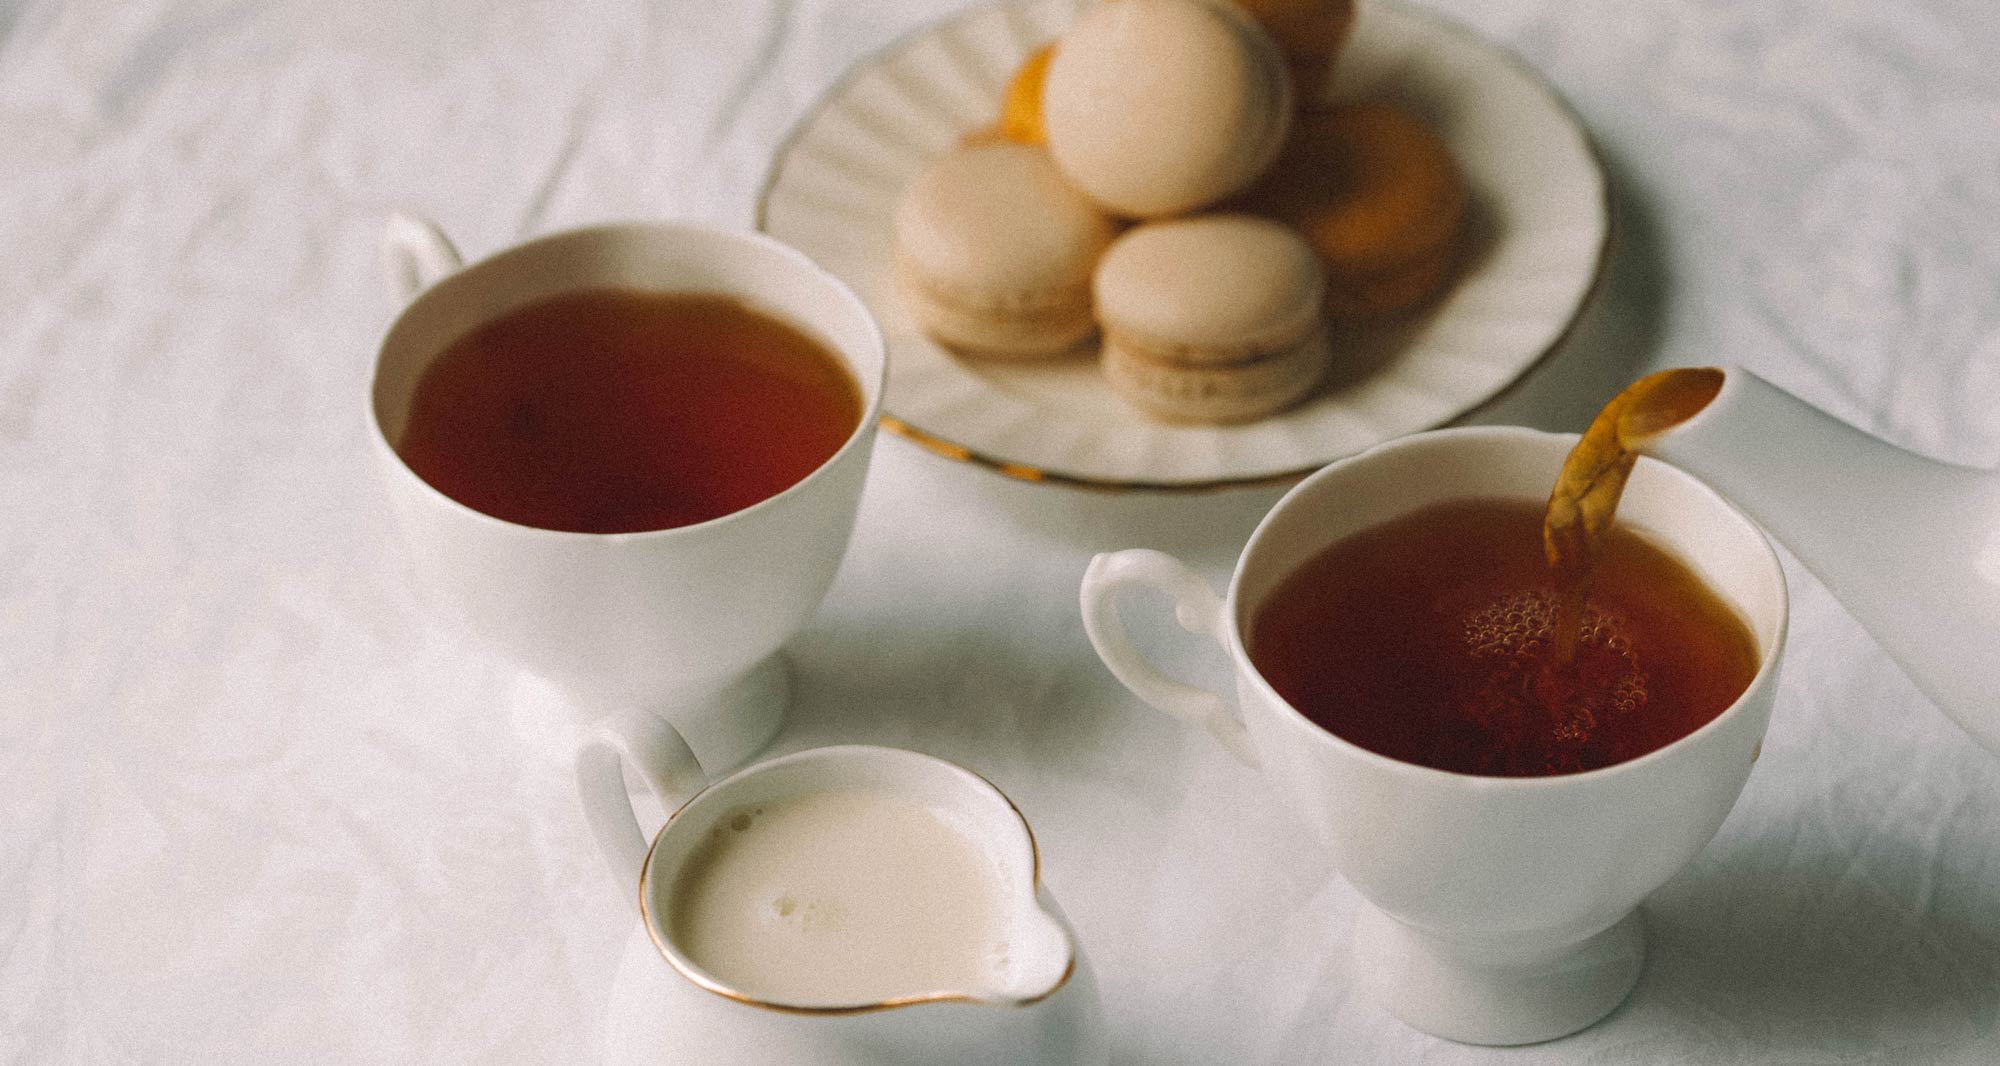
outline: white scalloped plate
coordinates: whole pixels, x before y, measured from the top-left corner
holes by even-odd
[[[963,133],[993,123],[1005,83],[1029,50],[1058,35],[1089,0],[1018,0],[980,7],[917,31],[854,68],[796,128],[774,161],[759,205],[759,228],[799,248],[854,287],[879,317],[892,352],[884,427],[954,458],[986,464],[1012,476],[1114,487],[1195,488],[1292,476],[1399,435],[1440,425],[1500,392],[1560,342],[1585,301],[1601,268],[1609,231],[1604,178],[1581,127],[1553,91],[1510,53],[1456,25],[1402,6],[1364,0],[1353,36],[1337,65],[1333,98],[1394,100],[1424,115],[1446,140],[1466,174],[1474,206],[1473,247],[1453,289],[1418,317],[1388,325],[1349,328],[1334,337],[1339,368],[1317,397],[1288,412],[1240,427],[1186,427],[1150,422],[1112,394],[1089,355],[1048,363],[1002,363],[960,358],[924,337],[901,306],[890,283],[891,218],[905,184]]]

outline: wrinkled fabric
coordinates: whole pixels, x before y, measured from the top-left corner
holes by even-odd
[[[392,314],[375,256],[385,212],[402,207],[436,220],[473,256],[552,228],[605,219],[677,217],[745,227],[767,162],[787,129],[853,61],[957,5],[939,0],[488,4],[51,0],[0,6],[0,731],[0,1063],[593,1062],[632,909],[600,867],[570,789],[571,720],[560,695],[431,617],[412,597],[369,465],[363,397],[373,349]],[[1357,901],[1268,782],[1124,693],[1089,651],[1076,610],[1076,587],[1091,552],[1143,545],[1177,552],[1218,583],[1277,489],[1171,497],[1097,494],[1009,481],[884,438],[847,562],[823,609],[793,646],[799,697],[775,751],[849,740],[909,746],[969,763],[1011,793],[1037,829],[1047,876],[1098,967],[1117,1063],[1991,1063],[2000,1059],[2000,763],[1934,710],[1811,575],[1788,557],[1793,633],[1770,735],[1744,795],[1713,844],[1647,904],[1652,954],[1629,1002],[1581,1036],[1508,1052],[1461,1047],[1414,1033],[1354,992],[1348,948]],[[2000,23],[1979,0],[1678,0],[1644,5],[1452,0],[1439,6],[1515,50],[1559,87],[1588,126],[1612,176],[1618,237],[1600,296],[1563,351],[1470,420],[1574,429],[1623,381],[1660,366],[1730,360],[1905,446],[1962,462],[2000,464]],[[1134,628],[1199,681],[1223,679],[1219,656],[1158,618]]]

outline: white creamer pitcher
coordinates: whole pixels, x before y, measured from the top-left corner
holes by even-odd
[[[2000,754],[2000,662],[1992,650],[2000,634],[2000,473],[1957,466],[1917,456],[1842,423],[1740,368],[1728,368],[1720,394],[1694,418],[1652,442],[1647,451],[1702,478],[1752,516],[1816,575],[1934,702],[1989,751]]]
[[[613,719],[592,734],[578,754],[577,775],[585,812],[621,893],[637,889],[639,912],[659,957],[641,979],[649,995],[612,1019],[612,1057],[640,1055],[650,1062],[723,1066],[782,1063],[803,1066],[891,1066],[902,1063],[1100,1065],[1107,1055],[1096,984],[1071,929],[1040,881],[1038,851],[1027,823],[1005,794],[975,773],[934,757],[892,748],[851,745],[808,750],[758,763],[706,787],[698,765],[672,726],[656,716],[636,711]],[[841,789],[884,792],[937,812],[974,841],[998,869],[1002,912],[997,931],[1009,961],[969,987],[908,989],[908,994],[873,1001],[789,1003],[758,997],[698,965],[675,937],[672,915],[683,866],[712,832],[745,810]],[[647,849],[629,804],[620,763],[637,769],[672,814]]]

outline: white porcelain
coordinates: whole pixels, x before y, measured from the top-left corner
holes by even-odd
[[[1914,455],[1848,426],[1740,368],[1728,368],[1722,392],[1694,419],[1659,439],[1651,450],[1701,477],[1741,506],[1800,558],[1898,663],[1925,694],[1989,751],[2000,755],[2000,658],[1992,653],[2000,628],[2000,473],[1957,466]]]
[[[1756,525],[1692,476],[1661,462],[1641,459],[1625,494],[1619,517],[1671,549],[1750,623],[1763,663],[1746,692],[1716,719],[1675,743],[1635,760],[1588,772],[1543,778],[1478,777],[1405,763],[1359,748],[1313,725],[1272,690],[1246,656],[1247,628],[1266,595],[1297,566],[1345,535],[1444,499],[1488,495],[1544,500],[1574,437],[1506,426],[1417,433],[1331,465],[1298,485],[1264,518],[1243,551],[1225,599],[1171,556],[1143,550],[1098,555],[1080,590],[1083,618],[1091,641],[1110,669],[1143,700],[1208,729],[1264,772],[1317,829],[1332,862],[1366,900],[1355,938],[1355,975],[1400,1018],[1425,1032],[1473,1044],[1516,1044],[1552,1039],[1589,1025],[1620,1003],[1638,976],[1645,945],[1635,906],[1694,857],[1720,826],[1747,778],[1769,718],[1787,619],[1786,587],[1778,560]],[[1185,629],[1215,637],[1234,662],[1235,701],[1167,678],[1130,644],[1118,617],[1116,597],[1130,587],[1165,592]]]
[[[642,707],[667,715],[684,732],[705,766],[717,771],[735,768],[764,747],[781,722],[790,687],[780,648],[816,610],[844,553],[867,471],[885,379],[885,348],[870,313],[845,285],[796,251],[765,235],[662,222],[597,226],[537,238],[462,268],[450,243],[428,223],[398,215],[384,236],[384,261],[390,286],[409,303],[391,326],[376,358],[370,406],[375,454],[408,555],[412,579],[428,600],[514,660],[548,677],[570,693],[586,721],[620,708]],[[857,430],[833,456],[798,484],[756,505],[701,524],[652,532],[601,534],[550,531],[506,522],[459,504],[422,481],[396,455],[414,386],[434,355],[464,332],[517,306],[567,290],[605,286],[731,293],[813,332],[846,363],[861,387],[866,407]]]
[[[725,1066],[885,1066],[954,1063],[1102,1066],[1108,1055],[1095,981],[1072,930],[1040,880],[1039,857],[1030,828],[1008,798],[979,775],[937,758],[899,749],[852,745],[808,750],[758,763],[703,789],[702,771],[671,726],[654,715],[630,713],[609,718],[581,747],[576,767],[586,814],[620,892],[637,891],[640,914],[654,949],[651,960],[626,960],[610,1019],[609,1061]],[[988,987],[940,989],[900,1000],[806,1007],[759,1001],[692,963],[676,944],[667,921],[680,864],[719,821],[747,806],[841,788],[885,789],[932,808],[973,837],[998,864],[1010,915],[1006,938],[1013,964],[1006,979]],[[671,815],[648,850],[638,828],[620,772],[621,761],[641,773]]]
[[[1337,331],[1332,384],[1313,400],[1282,414],[1242,426],[1177,426],[1148,420],[1114,395],[1090,356],[1031,364],[958,358],[927,339],[900,304],[890,280],[892,215],[906,183],[961,135],[995,121],[1005,82],[1030,50],[1059,34],[1090,0],[1015,0],[979,6],[918,31],[856,67],[799,123],[773,160],[759,208],[759,227],[802,249],[861,293],[882,322],[893,354],[889,427],[953,458],[983,462],[1013,476],[1127,486],[1187,487],[1298,474],[1392,437],[1441,424],[1495,395],[1561,341],[1599,274],[1609,229],[1604,177],[1580,124],[1544,80],[1504,49],[1449,21],[1383,0],[1364,3],[1328,92],[1336,100],[1384,99],[1405,104],[1431,120],[1463,167],[1473,202],[1473,251],[1449,294],[1413,320]]]

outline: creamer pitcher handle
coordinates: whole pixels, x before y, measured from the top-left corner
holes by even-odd
[[[1145,702],[1162,711],[1207,729],[1229,752],[1252,768],[1259,764],[1241,721],[1232,713],[1229,701],[1216,693],[1166,677],[1132,645],[1118,612],[1115,595],[1123,588],[1150,588],[1166,593],[1173,601],[1176,620],[1190,633],[1209,636],[1226,647],[1226,605],[1205,580],[1180,561],[1163,553],[1142,548],[1096,555],[1086,571],[1079,594],[1085,630],[1099,656],[1120,682]]]
[[[629,711],[612,716],[593,728],[580,745],[575,762],[576,782],[586,821],[619,891],[630,893],[635,890],[648,847],[627,794],[621,767],[629,764],[648,785],[667,812],[672,813],[706,784],[706,776],[679,731],[664,719],[643,711]]]
[[[453,244],[436,225],[412,214],[393,211],[388,217],[381,243],[381,257],[385,281],[392,297],[401,303],[406,303],[431,285],[461,268],[462,258]]]

